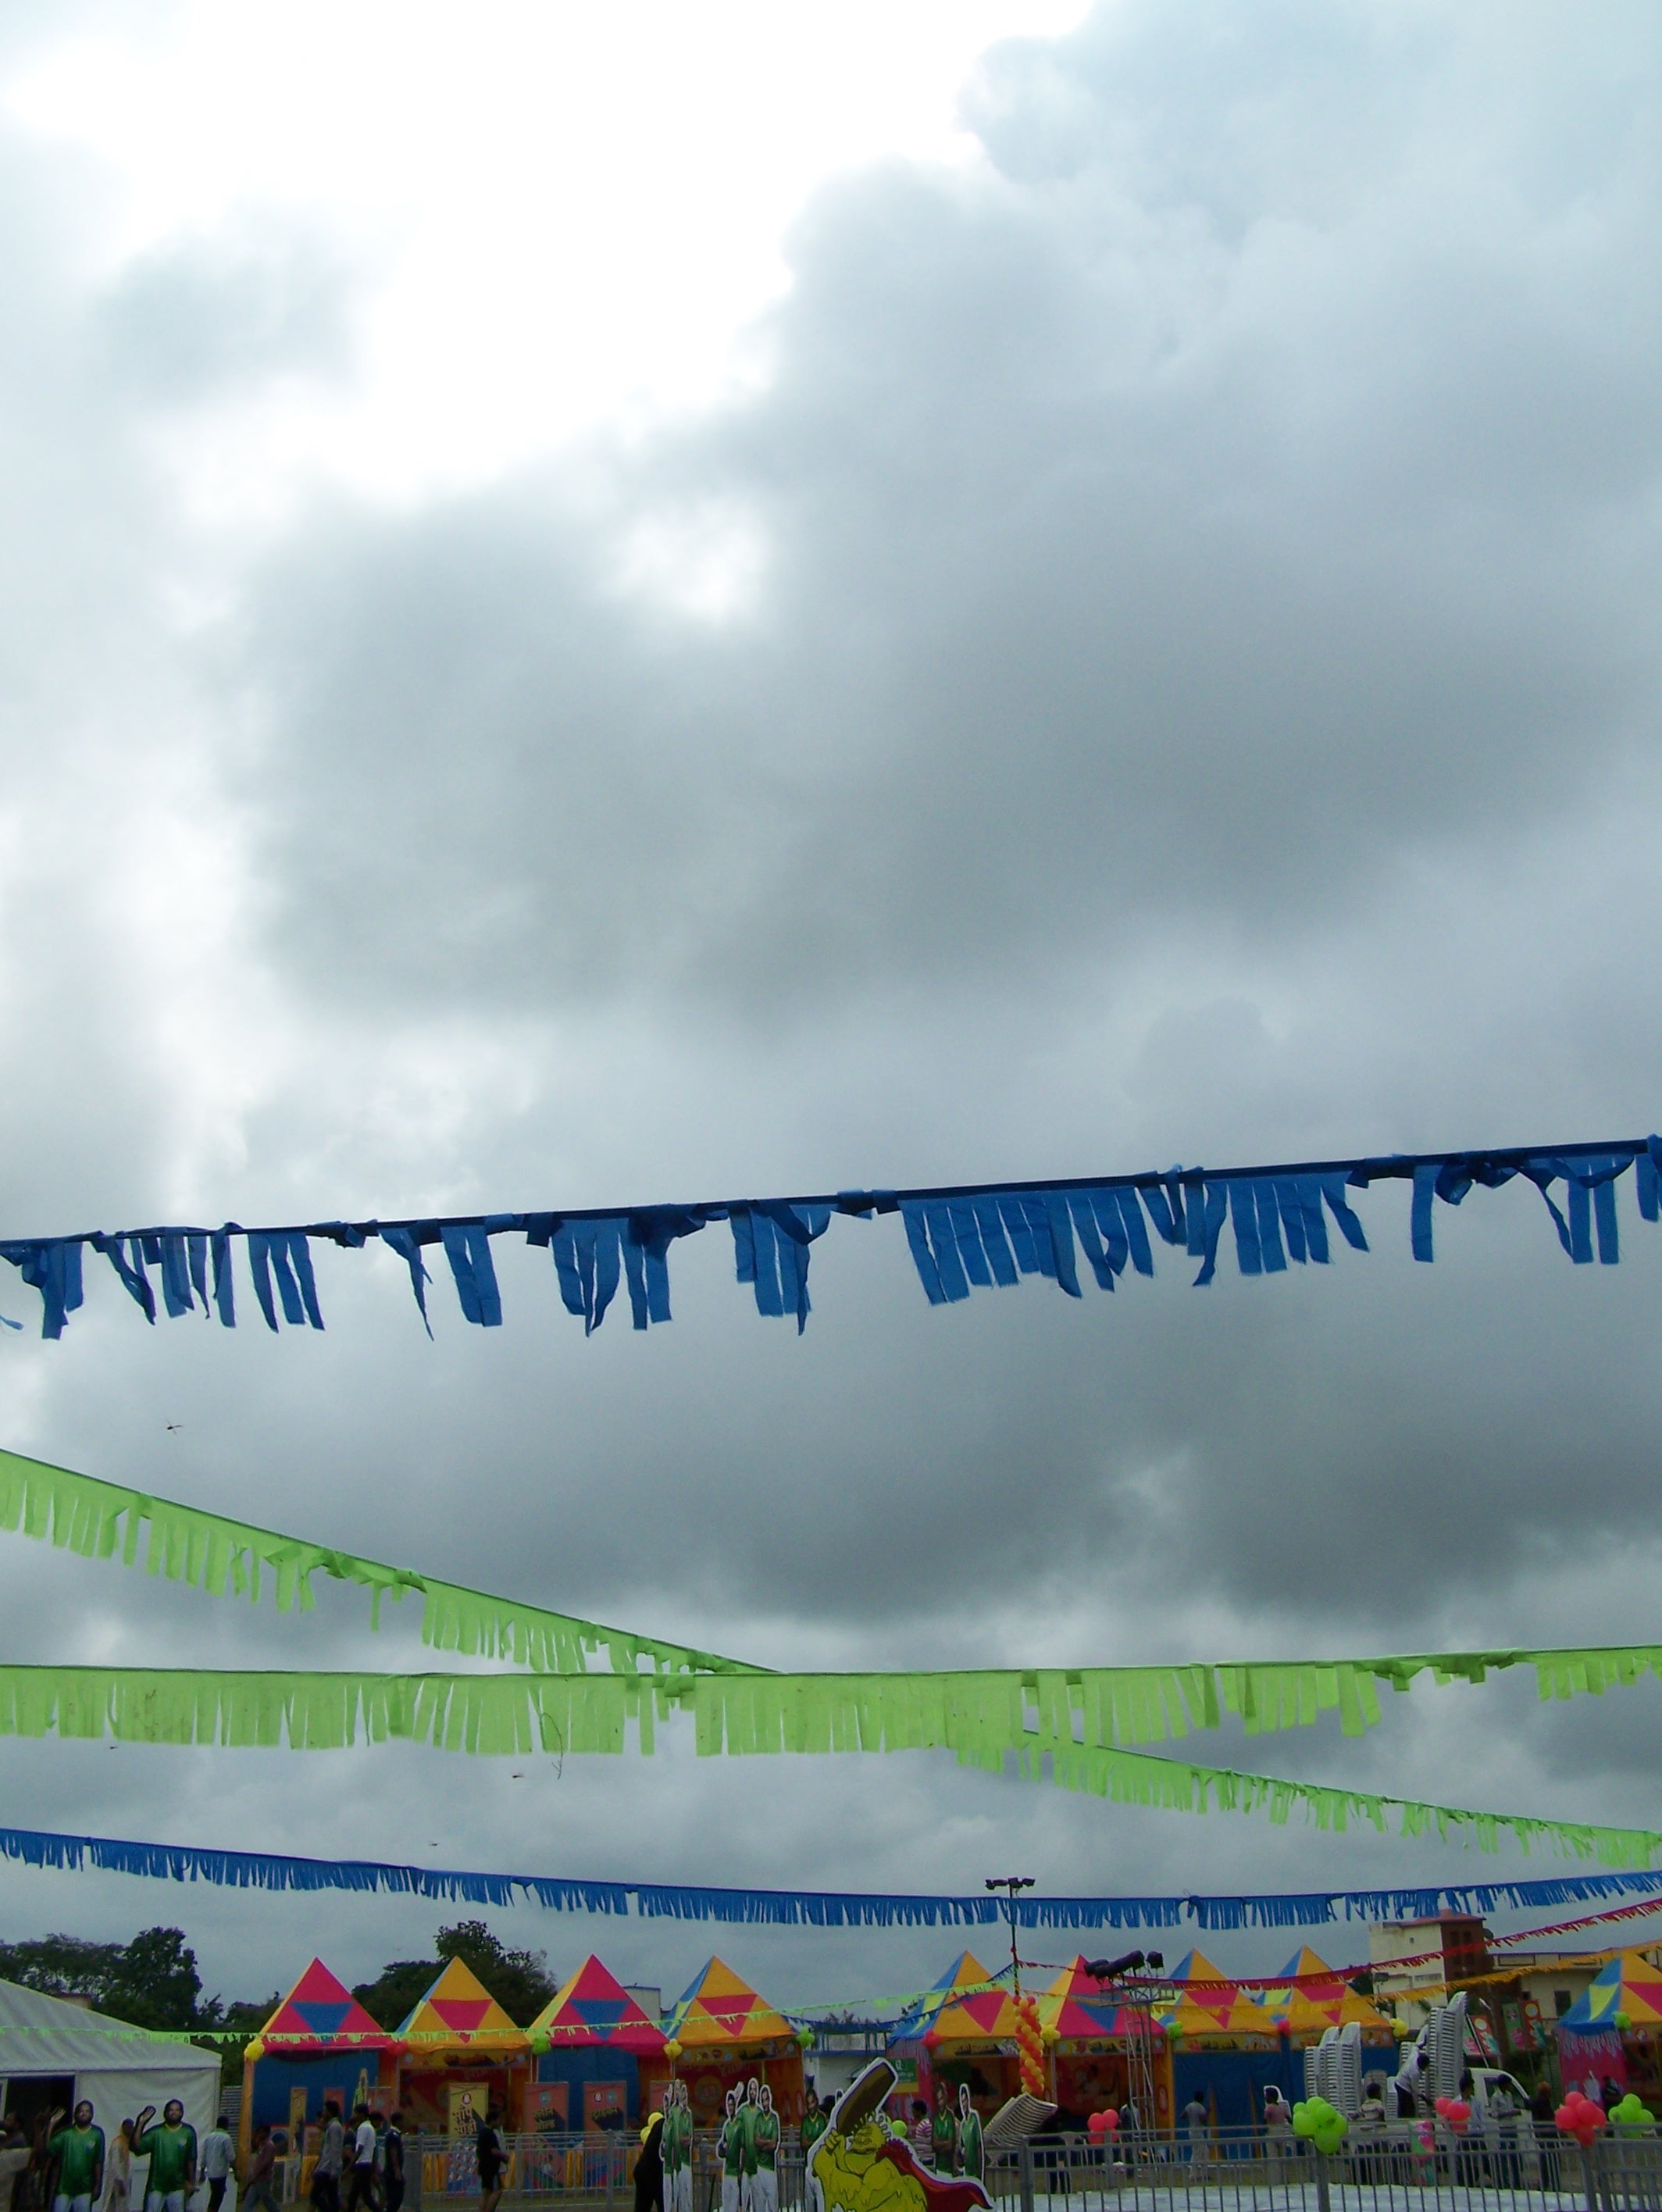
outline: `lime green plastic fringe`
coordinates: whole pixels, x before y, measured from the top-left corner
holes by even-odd
[[[85,1558],[112,1559],[217,1595],[230,1591],[258,1602],[268,1581],[279,1612],[312,1609],[311,1577],[317,1572],[359,1584],[372,1592],[372,1622],[379,1627],[382,1596],[400,1601],[409,1590],[422,1595],[422,1641],[434,1649],[512,1661],[546,1672],[582,1673],[591,1656],[604,1653],[613,1671],[624,1674],[739,1670],[743,1662],[482,1593],[106,1482],[11,1453],[0,1450],[0,1529],[43,1539]]]
[[[1250,1736],[1307,1724],[1337,1711],[1344,1734],[1359,1735],[1380,1722],[1379,1683],[1405,1692],[1418,1675],[1479,1684],[1492,1672],[1532,1664],[1542,1700],[1602,1691],[1662,1672],[1662,1644],[1574,1650],[1511,1649],[1312,1662],[840,1674],[774,1674],[747,1663],[468,1589],[0,1451],[0,1528],[46,1540],[84,1557],[112,1558],[216,1595],[229,1589],[258,1601],[267,1575],[280,1611],[312,1607],[311,1575],[319,1572],[367,1588],[377,1626],[381,1596],[421,1593],[423,1641],[432,1649],[517,1662],[540,1673],[580,1675],[601,1654],[614,1674],[660,1680],[711,1675],[724,1686],[701,1698],[699,1727],[707,1748],[735,1752],[921,1747],[950,1742],[998,1753],[1037,1742],[1041,1749],[1134,1746],[1180,1739],[1234,1715]]]
[[[654,1750],[657,1722],[690,1705],[696,1716],[698,1751],[707,1755],[737,1748],[724,1729],[732,1678],[533,1674],[396,1674],[0,1666],[0,1735],[76,1737],[135,1743],[331,1749],[397,1740],[478,1753],[623,1753],[631,1723],[641,1753]],[[922,1733],[891,1729],[880,1697],[861,1707],[862,1725],[851,1733],[804,1727],[801,1750],[871,1751],[932,1746],[955,1751],[960,1763],[1001,1772],[1013,1750],[1018,1773],[1120,1802],[1187,1812],[1265,1813],[1278,1824],[1301,1811],[1319,1830],[1344,1832],[1352,1825],[1463,1842],[1490,1853],[1502,1842],[1619,1868],[1648,1867],[1662,1850],[1662,1833],[1485,1813],[1258,1775],[1063,1740],[1055,1731],[1026,1729],[1016,1745],[1006,1740],[1016,1710],[985,1689],[989,1677],[948,1676]],[[779,1736],[761,1735],[749,1747],[777,1752],[787,1747]]]

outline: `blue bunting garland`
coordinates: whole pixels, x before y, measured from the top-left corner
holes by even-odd
[[[1662,1213],[1662,1140],[1654,1136],[1557,1147],[1407,1155],[1217,1170],[1180,1167],[1120,1177],[713,1201],[690,1205],[245,1228],[160,1228],[3,1241],[0,1253],[42,1297],[42,1335],[57,1339],[83,1302],[82,1248],[103,1255],[149,1322],[157,1317],[155,1270],[168,1317],[197,1311],[235,1325],[232,1245],[244,1243],[254,1296],[267,1326],[323,1328],[310,1247],[313,1239],[354,1249],[377,1237],[406,1262],[420,1316],[430,1335],[424,1249],[442,1246],[464,1318],[477,1327],[500,1327],[503,1312],[490,1239],[511,1232],[551,1251],[562,1304],[592,1334],[623,1285],[638,1331],[671,1319],[667,1255],[673,1242],[724,1219],[732,1230],[737,1282],[751,1288],[759,1314],[807,1322],[810,1249],[837,1214],[864,1218],[899,1212],[919,1280],[931,1304],[946,1304],[1038,1274],[1078,1298],[1081,1254],[1100,1290],[1113,1292],[1125,1273],[1155,1273],[1154,1239],[1199,1261],[1196,1286],[1215,1279],[1227,1223],[1240,1274],[1252,1278],[1331,1261],[1331,1229],[1357,1252],[1370,1247],[1348,1194],[1390,1179],[1411,1183],[1410,1248],[1416,1261],[1434,1259],[1434,1201],[1458,1206],[1474,1188],[1497,1188],[1521,1176],[1539,1190],[1562,1250],[1576,1265],[1620,1261],[1616,1183],[1632,1167],[1639,1217],[1653,1224]]]
[[[41,1868],[107,1870],[136,1876],[265,1891],[386,1893],[504,1907],[527,1899],[551,1911],[735,1923],[832,1927],[1004,1924],[1012,1908],[1010,1900],[983,1893],[967,1896],[837,1893],[725,1888],[461,1871],[364,1861],[335,1861],[9,1829],[0,1829],[0,1857]],[[1174,1928],[1190,1921],[1208,1930],[1319,1925],[1344,1920],[1433,1919],[1442,1911],[1474,1915],[1662,1894],[1662,1872],[1564,1874],[1545,1880],[1366,1890],[1223,1896],[1017,1898],[1013,1907],[1017,1924],[1028,1929]]]

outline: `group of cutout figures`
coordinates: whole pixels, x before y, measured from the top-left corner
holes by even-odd
[[[61,2108],[52,2116],[43,2134],[42,2152],[49,2179],[46,2200],[55,2212],[88,2212],[104,2198],[106,2160],[112,2170],[106,2212],[125,2207],[132,2160],[148,2156],[149,2162],[146,2212],[183,2212],[199,2179],[197,2130],[185,2121],[183,2105],[176,2099],[167,2102],[161,2124],[155,2124],[154,2107],[146,2106],[135,2121],[123,2121],[112,2154],[103,2129],[95,2124],[93,2103],[84,2099],[76,2104],[66,2127]],[[9,2201],[17,2173],[35,2155],[29,2146],[0,2148],[0,2179]],[[210,2191],[215,2212],[226,2192],[221,2166],[217,2188]],[[229,2142],[222,2137],[228,2165]]]
[[[811,2111],[802,2124],[808,2212],[992,2212],[983,2180],[984,2154],[980,2121],[963,2086],[955,2118],[943,2094],[933,2121],[925,2120],[931,2163],[925,2163],[910,2140],[892,2131],[882,2109],[898,2077],[886,2060],[869,2064],[828,2112]],[[730,2089],[716,2143],[722,2166],[722,2212],[778,2212],[777,2162],[781,2129],[768,2087],[752,2078],[743,2093]],[[666,2108],[648,2120],[635,2172],[635,2212],[693,2212],[692,2148],[694,2124],[684,2082],[673,2081]]]

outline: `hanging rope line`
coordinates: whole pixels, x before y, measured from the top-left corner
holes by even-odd
[[[312,1248],[315,1243],[354,1251],[378,1241],[403,1261],[428,1334],[427,1251],[441,1248],[465,1322],[498,1327],[504,1317],[491,1240],[512,1233],[550,1254],[563,1306],[591,1334],[624,1287],[637,1330],[670,1320],[668,1255],[672,1243],[721,1220],[731,1225],[737,1283],[750,1288],[760,1314],[807,1322],[810,1250],[835,1218],[900,1214],[918,1276],[931,1304],[948,1304],[1037,1274],[1077,1298],[1082,1261],[1101,1291],[1113,1291],[1126,1271],[1152,1276],[1154,1239],[1199,1261],[1196,1286],[1215,1279],[1227,1220],[1240,1275],[1252,1278],[1330,1261],[1330,1226],[1356,1251],[1369,1246],[1350,1194],[1385,1180],[1411,1183],[1410,1246],[1416,1261],[1434,1259],[1434,1202],[1457,1206],[1474,1188],[1496,1188],[1520,1176],[1539,1189],[1562,1251],[1576,1264],[1620,1261],[1616,1182],[1632,1168],[1639,1217],[1654,1224],[1662,1213],[1662,1140],[1653,1136],[1556,1146],[1382,1156],[1217,1170],[1185,1166],[1113,1176],[446,1217],[315,1221],[268,1227],[171,1225],[5,1238],[0,1254],[42,1297],[42,1335],[57,1339],[84,1300],[84,1254],[101,1255],[150,1323],[160,1309],[173,1319],[195,1312],[236,1325],[235,1249],[266,1327],[323,1327]]]
[[[0,1857],[40,1869],[106,1871],[145,1878],[274,1892],[337,1891],[400,1895],[500,1907],[527,1902],[556,1912],[737,1924],[845,1928],[912,1926],[978,1927],[1005,1924],[1010,1901],[978,1893],[967,1896],[722,1887],[467,1871],[361,1860],[332,1860],[0,1828]],[[1442,1911],[1463,1914],[1544,1910],[1565,1904],[1662,1894],[1662,1870],[1652,1873],[1574,1873],[1533,1881],[1254,1894],[1081,1898],[1023,1895],[1015,1901],[1016,1923],[1027,1929],[1174,1929],[1189,1923],[1204,1931],[1310,1926],[1386,1918],[1433,1919]]]

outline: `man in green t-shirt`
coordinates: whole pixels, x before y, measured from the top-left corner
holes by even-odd
[[[737,2108],[737,2118],[741,2132],[742,2154],[741,2212],[755,2212],[755,2181],[758,2171],[755,2130],[760,2112],[758,2078],[752,2076],[747,2083],[743,2100]]]
[[[723,2165],[722,2183],[722,2212],[741,2212],[741,2198],[744,2158],[743,2127],[738,2115],[739,2093],[730,2089],[725,2098],[725,2118],[718,2142]]]
[[[779,2120],[773,2105],[771,2087],[764,2083],[761,2087],[759,2103],[753,2130],[753,2143],[757,2168],[753,2183],[753,2212],[778,2212],[777,2155],[780,2136]]]
[[[828,2114],[822,2106],[816,2092],[810,2089],[807,2093],[805,2112],[798,2130],[804,2155],[825,2131],[828,2124]]]
[[[94,2106],[83,2099],[74,2109],[71,2125],[52,2135],[47,2145],[48,2155],[58,2160],[58,2178],[52,2203],[54,2212],[90,2212],[91,2204],[101,2196],[106,2147],[104,2131],[94,2124]]]
[[[196,2185],[197,2143],[195,2130],[185,2122],[182,2101],[173,2098],[165,2105],[162,2124],[147,2129],[134,2146],[136,2154],[149,2158],[146,2212],[185,2212],[186,2199]]]
[[[949,2177],[957,2171],[958,2130],[951,2108],[949,2087],[943,2082],[937,2089],[936,2111],[931,2124],[931,2150],[934,2170],[939,2176]]]
[[[960,2170],[964,2176],[980,2182],[983,2180],[985,2166],[981,2122],[971,2101],[969,2085],[966,2082],[961,2084],[959,2094],[958,2152]]]

